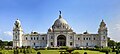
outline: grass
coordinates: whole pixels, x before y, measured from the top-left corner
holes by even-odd
[[[30,54],[37,54],[37,52],[40,52],[42,54],[60,54],[59,51],[61,50],[40,50],[36,51]],[[105,54],[105,53],[97,51],[85,50],[76,50],[71,53],[78,52],[81,54],[85,54],[83,53],[86,52],[89,54]],[[0,52],[3,52],[3,54],[13,54],[13,50],[1,50]],[[115,52],[111,52],[110,54],[117,54]],[[22,54],[24,53],[20,53],[18,54]],[[29,54],[29,53],[28,52],[28,54]]]
[[[76,50],[71,53],[78,52],[81,54],[85,54],[83,53],[86,52],[89,54],[105,54],[105,53],[97,51],[84,50]],[[42,53],[40,54],[60,54],[59,51],[60,50],[38,50]],[[111,52],[110,54],[117,54],[115,52]]]

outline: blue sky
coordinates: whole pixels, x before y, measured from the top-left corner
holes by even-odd
[[[99,26],[100,23],[103,18],[106,24],[107,24],[108,30],[108,36],[112,39],[116,41],[120,41],[120,32],[119,34],[120,30],[120,0],[0,0],[0,39],[5,40],[12,40],[12,31],[14,23],[14,22],[17,18],[21,21],[22,25],[22,27],[25,33],[30,33],[33,29],[33,31],[37,31],[41,33],[47,33],[48,28],[50,28],[54,22],[58,17],[59,13],[59,9],[60,10],[62,11],[62,15],[63,17],[69,24],[73,29],[74,31],[78,33],[82,33],[87,30],[90,33],[97,33]]]

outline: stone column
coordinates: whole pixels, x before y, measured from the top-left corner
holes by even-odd
[[[49,43],[50,42],[49,39],[49,33],[47,36],[47,46],[45,47],[49,47],[50,46]]]
[[[76,47],[76,37],[73,33],[74,41],[73,39],[74,46],[72,47]]]
[[[58,46],[57,45],[57,37],[59,36],[55,35],[54,36],[54,47]]]

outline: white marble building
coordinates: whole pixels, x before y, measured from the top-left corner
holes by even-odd
[[[74,32],[64,18],[62,18],[61,13],[60,11],[60,14],[57,20],[55,20],[54,24],[49,28],[47,33],[46,34],[42,34],[37,32],[32,31],[30,34],[25,34],[24,35],[23,30],[21,26],[21,22],[17,19],[14,24],[13,33],[13,47],[29,46],[34,47],[57,47],[61,46],[76,47],[94,47],[96,45],[102,47],[106,47],[107,45],[107,29],[106,25],[102,19],[102,23],[101,21],[100,25],[98,29],[98,33],[96,34],[91,34],[87,32],[87,31],[82,34],[76,34],[76,32]]]

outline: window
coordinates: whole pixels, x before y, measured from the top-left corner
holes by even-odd
[[[105,36],[102,37],[105,39]]]
[[[26,39],[27,41],[27,36]]]
[[[35,41],[35,36],[34,39]]]
[[[35,42],[34,45],[35,47]]]
[[[70,39],[72,39],[72,36],[70,36]]]
[[[42,37],[42,40],[44,40],[44,37]]]
[[[51,39],[53,39],[53,36],[51,36]]]
[[[14,37],[17,39],[17,36]]]
[[[79,41],[79,38],[78,39]]]
[[[70,46],[72,46],[72,42],[70,42]]]
[[[85,38],[84,39],[85,41]]]
[[[94,39],[95,41],[95,38]]]
[[[51,46],[53,46],[53,42],[51,42]]]
[[[106,34],[106,32],[103,33]]]
[[[88,46],[88,43],[86,43],[86,46]]]
[[[90,38],[89,39],[90,41]]]
[[[37,41],[39,39],[37,36]]]
[[[88,40],[88,38],[85,39]]]
[[[32,41],[32,36],[31,39]]]

